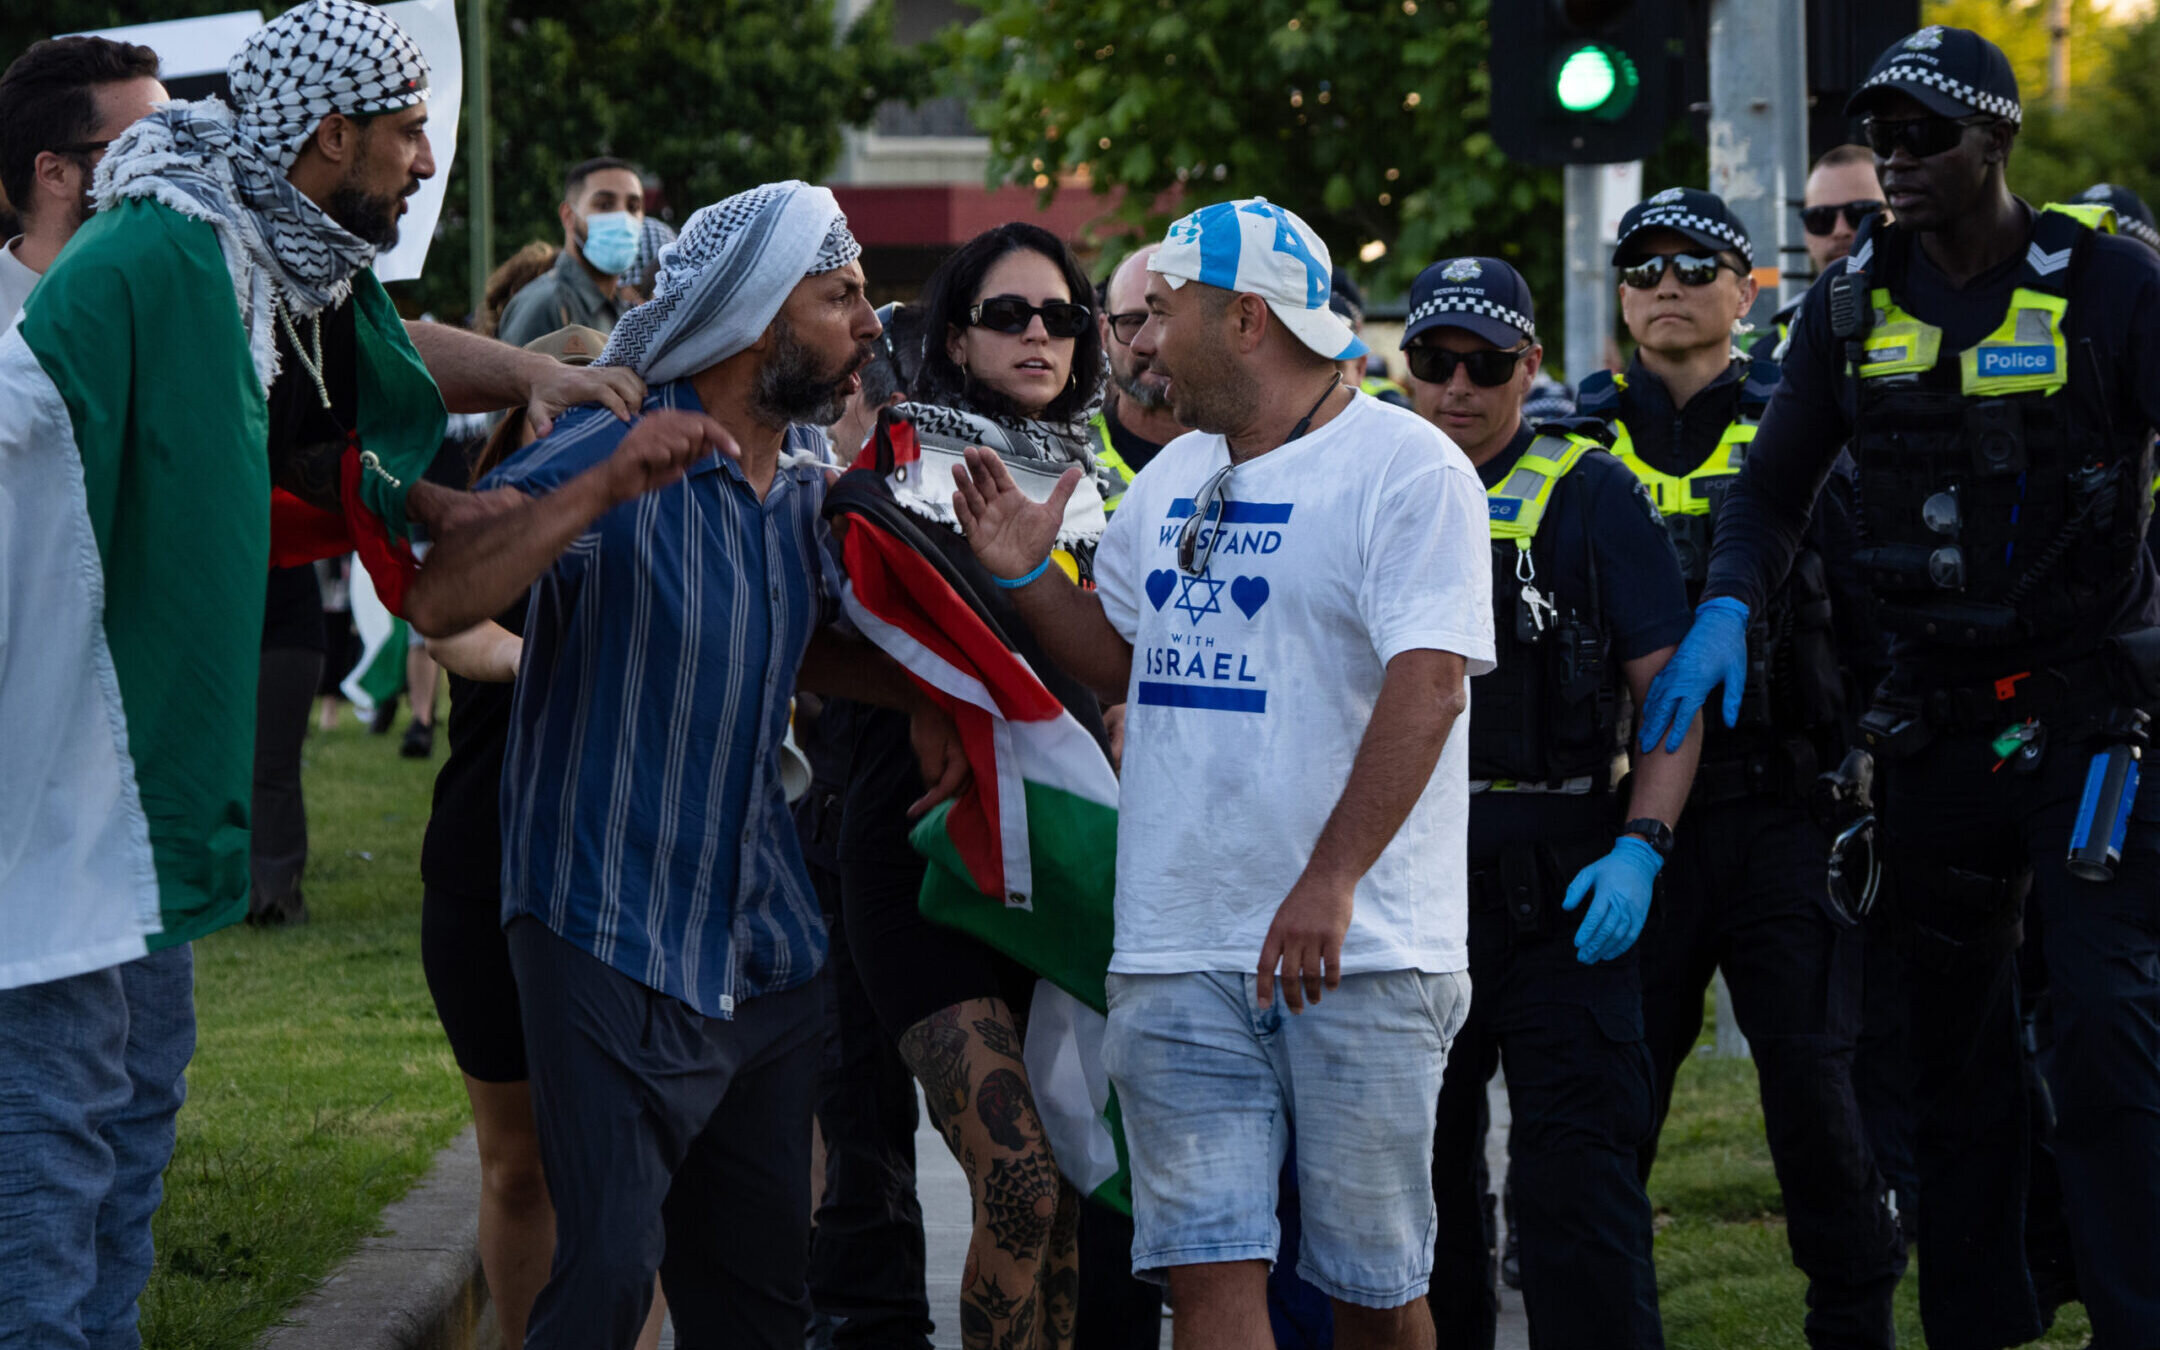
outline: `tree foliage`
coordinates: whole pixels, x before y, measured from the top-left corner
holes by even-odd
[[[1562,195],[1558,170],[1509,164],[1494,144],[1489,130],[1486,0],[972,0],[983,16],[949,36],[954,77],[991,140],[994,176],[1044,187],[1063,173],[1084,174],[1094,192],[1124,191],[1118,213],[1145,234],[1158,234],[1170,215],[1213,201],[1261,194],[1298,212],[1324,236],[1334,256],[1386,292],[1437,258],[1468,251],[1503,257],[1524,271],[1542,302],[1540,319],[1557,332]],[[1645,171],[1648,186],[1702,181],[1703,156],[1678,127],[1666,152]],[[1378,265],[1360,268],[1358,251],[1377,240],[1389,249]]]
[[[603,6],[576,0],[488,0],[491,136],[497,261],[532,239],[560,239],[556,212],[564,170],[587,157],[613,153],[662,178],[669,212],[678,222],[696,207],[760,182],[792,177],[816,180],[828,172],[840,152],[842,126],[865,121],[879,100],[908,93],[907,53],[892,44],[890,0],[882,0],[841,33],[830,0],[615,0]],[[467,310],[469,162],[462,146],[424,278],[396,288],[406,303],[456,316]],[[229,10],[232,0],[150,0],[123,6],[103,0],[51,0],[37,19],[18,18],[12,4],[4,33],[16,49],[47,33]]]

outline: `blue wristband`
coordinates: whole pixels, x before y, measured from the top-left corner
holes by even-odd
[[[1035,568],[1021,577],[1009,579],[992,575],[991,579],[998,587],[1010,590],[1025,587],[1044,575],[1051,565],[1052,557],[1046,556],[1044,560]]]

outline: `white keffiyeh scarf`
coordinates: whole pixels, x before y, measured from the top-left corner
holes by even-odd
[[[794,180],[760,186],[694,212],[676,240],[661,251],[653,299],[620,318],[597,365],[628,366],[654,387],[708,368],[751,346],[771,324],[791,291],[803,278],[839,268],[856,259],[861,252],[831,191]]]

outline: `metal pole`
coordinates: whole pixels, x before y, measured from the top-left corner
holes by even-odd
[[[2065,112],[2068,106],[2070,79],[2069,56],[2070,11],[2069,0],[2049,0],[2047,20],[2049,40],[2049,102],[2051,110],[2057,113]]]
[[[469,259],[470,311],[476,320],[483,307],[487,279],[493,268],[494,246],[489,111],[487,0],[465,0],[466,25],[467,83],[465,114],[467,132]]]
[[[1710,188],[1722,197],[1749,232],[1761,294],[1746,318],[1759,330],[1766,328],[1781,301],[1780,259],[1786,242],[1800,242],[1797,213],[1806,174],[1806,25],[1804,0],[1711,0],[1708,58],[1710,96],[1709,151]]]
[[[1562,356],[1566,380],[1573,384],[1603,366],[1605,348],[1612,329],[1613,284],[1608,270],[1600,226],[1600,181],[1605,165],[1569,165],[1564,168],[1564,236],[1566,321]]]

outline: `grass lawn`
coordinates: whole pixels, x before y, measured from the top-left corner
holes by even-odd
[[[1804,1280],[1791,1264],[1779,1193],[1765,1139],[1753,1064],[1697,1053],[1683,1069],[1649,1189],[1658,1226],[1655,1255],[1666,1340],[1670,1350],[1804,1350]],[[2065,1307],[2048,1336],[2031,1344],[2051,1350],[2082,1350],[2090,1335],[2082,1306]],[[1917,1300],[1917,1269],[1909,1269],[1899,1291],[1896,1312],[1899,1346],[1923,1347]]]
[[[159,1263],[143,1301],[143,1339],[152,1350],[243,1350],[351,1252],[469,1119],[465,1095],[426,988],[419,960],[419,848],[442,746],[431,761],[400,760],[395,737],[367,737],[348,716],[338,731],[311,733],[305,753],[312,852],[306,890],[314,922],[298,930],[229,929],[196,944],[200,1039],[156,1235]],[[1752,1064],[1697,1055],[1683,1071],[1651,1191],[1660,1226],[1656,1252],[1667,1341],[1672,1350],[1801,1349],[1804,1287],[1786,1248],[1780,1202],[1764,1139]],[[2088,1336],[2081,1308],[2069,1308],[2042,1347],[2079,1350]],[[1899,1298],[1900,1344],[1922,1347],[1912,1275]]]
[[[158,1264],[142,1303],[144,1341],[155,1350],[236,1350],[247,1346],[374,1230],[382,1207],[403,1195],[470,1118],[463,1087],[429,998],[419,959],[419,847],[443,746],[429,762],[399,759],[396,736],[371,737],[355,726],[348,710],[338,731],[311,731],[304,754],[312,852],[305,887],[313,922],[300,929],[260,931],[237,925],[196,944],[199,1043],[155,1235]]]

